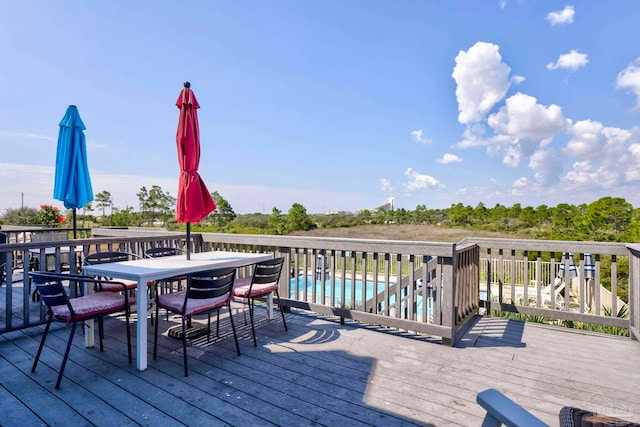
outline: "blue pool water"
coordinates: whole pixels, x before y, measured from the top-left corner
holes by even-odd
[[[322,296],[323,283],[320,279],[314,280],[311,276],[307,276],[306,285],[306,299],[311,300],[315,285],[316,303],[337,306],[341,306],[342,296],[342,281],[339,277],[335,279],[334,296],[333,303],[331,300],[331,287],[332,283],[329,277],[324,283],[324,302]],[[356,307],[362,305],[363,295],[363,282],[357,279],[354,284],[350,279],[344,280],[344,306],[348,308]],[[296,282],[297,284],[297,294],[300,299],[304,299],[305,281],[303,276],[298,276],[298,278],[292,278],[290,284],[290,291],[293,298],[296,294]],[[364,298],[368,301],[374,297],[374,283],[367,280],[364,291]],[[433,298],[427,298],[427,317],[432,320],[433,306]],[[418,295],[416,299],[416,313],[422,313],[422,296]],[[377,294],[384,292],[385,287],[384,283],[378,283],[377,288]],[[395,293],[389,295],[389,304],[393,307],[396,297]],[[355,304],[352,304],[352,294],[355,290]],[[384,310],[384,302],[382,305],[381,310]]]

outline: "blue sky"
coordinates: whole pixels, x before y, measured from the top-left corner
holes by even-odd
[[[117,207],[138,206],[136,193],[143,186],[158,185],[175,196],[179,171],[175,143],[178,111],[174,104],[185,80],[189,80],[201,106],[199,113],[202,149],[200,172],[210,191],[218,191],[238,213],[269,212],[275,206],[285,212],[297,201],[312,212],[374,208],[393,196],[396,207],[445,208],[455,203],[528,206],[589,203],[603,196],[623,197],[640,207],[640,46],[637,42],[640,2],[492,0],[445,1],[335,0],[311,1],[64,1],[54,2],[23,0],[0,2],[0,183],[0,210],[51,203],[63,207],[52,196],[58,124],[69,104],[76,104],[86,127],[88,159],[95,193],[109,190]]]

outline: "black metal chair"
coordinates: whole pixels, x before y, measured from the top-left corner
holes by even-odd
[[[179,255],[185,253],[182,249],[174,247],[153,247],[145,251],[145,257],[152,258],[168,256]]]
[[[136,254],[132,253],[117,251],[108,251],[106,252],[97,252],[89,255],[84,258],[84,265],[91,265],[115,262],[129,261],[137,259],[142,259],[142,257]],[[130,296],[133,296],[137,286],[137,280],[118,279],[118,282],[125,284]],[[110,285],[108,283],[103,286],[102,290],[110,292],[119,292],[123,290],[119,287]],[[152,283],[147,284],[150,293],[152,289]],[[151,299],[147,308],[149,311],[152,307]],[[151,313],[151,322],[154,323],[153,313]]]
[[[271,260],[259,262],[255,265],[252,277],[242,278],[236,280],[233,293],[235,297],[243,298],[248,302],[254,345],[257,346],[254,322],[254,311],[255,299],[265,296],[275,291],[278,307],[281,314],[284,326],[286,331],[288,330],[278,291],[278,283],[285,258],[281,257]]]
[[[141,259],[141,257],[136,254],[116,251],[111,251],[107,252],[99,252],[88,255],[84,258],[84,265],[91,265],[115,262],[129,261],[135,259]],[[127,290],[132,291],[137,288],[137,282],[133,280],[124,280],[119,279],[119,282],[126,284]],[[112,287],[107,285],[103,287],[103,291],[122,291],[118,286]]]
[[[55,388],[59,388],[75,333],[77,323],[89,320],[96,319],[98,324],[100,350],[103,351],[103,317],[107,315],[121,312],[125,313],[127,333],[128,353],[129,364],[132,364],[131,341],[131,336],[129,324],[130,314],[130,306],[135,303],[135,299],[129,298],[125,283],[103,280],[85,276],[46,272],[30,272],[29,275],[34,283],[42,301],[46,306],[45,314],[47,322],[32,368],[34,374],[43,349],[51,324],[53,320],[64,322],[72,327]],[[93,283],[96,292],[74,298],[69,298],[62,281],[74,282],[78,284]],[[122,293],[110,292],[102,292],[105,284],[114,287],[119,286]]]
[[[179,276],[156,281],[160,285],[159,289],[162,294],[179,290],[183,290],[183,282],[187,281],[187,276]],[[180,255],[185,253],[182,249],[174,247],[153,247],[145,251],[145,256],[148,258],[160,258],[162,257]],[[167,313],[167,321],[168,319],[168,311]]]
[[[180,315],[182,322],[182,332],[184,367],[185,378],[188,374],[187,347],[187,330],[186,323],[188,318],[197,315],[207,314],[208,318],[207,329],[207,342],[210,342],[211,322],[211,313],[216,312],[218,321],[216,335],[219,336],[219,330],[220,308],[227,307],[232,328],[237,352],[240,356],[240,350],[235,327],[230,307],[236,270],[235,268],[224,268],[188,275],[186,290],[167,294],[161,294],[156,291],[156,317],[158,317],[160,307]],[[156,321],[154,339],[154,361],[157,356],[158,323]]]
[[[144,255],[148,258],[158,258],[162,257],[180,255],[185,253],[182,249],[174,247],[155,247],[146,250]],[[178,276],[174,277],[165,279],[158,281],[160,283],[164,285],[171,290],[173,290],[172,284],[178,283],[178,289],[180,289],[180,285],[182,281],[186,280],[187,276]],[[163,290],[165,287],[163,285]]]

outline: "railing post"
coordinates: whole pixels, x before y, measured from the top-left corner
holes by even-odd
[[[454,243],[451,257],[438,256],[438,263],[440,267],[443,298],[442,315],[442,325],[450,329],[450,337],[443,337],[442,343],[453,347],[455,339],[457,308],[455,307],[456,285],[455,263],[456,251],[456,246]]]
[[[510,294],[511,304],[515,304],[516,292],[516,250],[512,248],[511,252],[511,256],[510,275]]]
[[[279,283],[279,293],[282,297],[290,299],[291,297],[291,252],[290,248],[280,247],[278,251],[275,255],[277,257],[284,256],[284,262],[281,273]],[[285,311],[289,311],[289,307],[287,306]]]
[[[491,289],[492,281],[492,273],[493,275],[492,269],[491,248],[487,248],[487,280],[486,287],[487,285],[485,300],[485,304],[486,314],[490,314]]]
[[[498,252],[498,257],[499,261],[498,266],[498,302],[503,304],[504,300],[503,290],[504,280],[504,252],[501,247]]]
[[[629,269],[628,292],[629,324],[629,335],[632,340],[640,340],[640,252],[633,249],[629,248]]]

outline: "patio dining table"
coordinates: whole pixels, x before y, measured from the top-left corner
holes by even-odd
[[[147,282],[220,268],[247,266],[273,258],[273,254],[255,253],[245,253],[221,251],[191,253],[191,259],[187,260],[185,255],[181,255],[90,265],[83,266],[83,274],[106,277],[133,280],[137,281],[136,296],[136,310],[138,314],[136,324],[136,364],[138,370],[143,371],[147,368],[147,316],[142,313],[146,313],[148,301],[147,292]],[[84,343],[88,346],[93,346],[93,334],[86,334]]]

